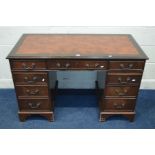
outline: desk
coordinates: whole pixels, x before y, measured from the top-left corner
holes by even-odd
[[[123,34],[24,34],[12,50],[8,57],[10,64],[17,97],[19,110],[18,114],[21,121],[25,121],[28,116],[39,114],[45,117],[50,121],[54,121],[54,100],[55,90],[51,91],[49,79],[49,73],[50,71],[65,70],[93,70],[98,71],[102,74],[101,70],[106,72],[106,77],[104,89],[98,89],[99,99],[99,108],[100,112],[99,117],[99,121],[105,121],[109,116],[118,115],[123,115],[131,121],[134,121],[136,101],[142,76],[146,60],[148,58],[131,35]],[[54,74],[51,78],[55,78]],[[55,88],[57,85],[56,81]],[[98,81],[96,81],[97,86]]]

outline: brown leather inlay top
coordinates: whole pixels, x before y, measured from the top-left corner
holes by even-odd
[[[48,54],[54,56],[76,56],[74,55],[79,54],[82,56],[95,56],[110,55],[108,54],[115,55],[132,55],[134,56],[139,55],[138,49],[136,48],[130,39],[128,35],[76,35],[60,35],[56,34],[52,35],[48,34],[44,35],[40,35],[30,34],[31,35],[26,35],[23,41],[19,47],[17,49],[16,53],[19,54],[29,54],[27,55],[36,54]]]

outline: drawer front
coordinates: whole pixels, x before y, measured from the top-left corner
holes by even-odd
[[[18,61],[12,61],[11,64],[12,69],[27,70],[39,70],[46,69],[46,63],[43,61],[34,61],[36,60],[32,61],[28,61],[22,60],[24,61],[20,61],[16,60]]]
[[[115,69],[124,70],[141,69],[143,70],[144,68],[145,61],[110,61],[109,65],[109,69]]]
[[[47,99],[19,99],[19,109],[22,111],[37,111],[42,110],[42,111],[44,110],[49,111],[53,110],[51,108],[51,104],[49,100]]]
[[[65,60],[67,61],[63,60],[49,60],[48,63],[48,69],[65,69],[72,68],[76,67],[77,62],[75,62],[68,60],[69,61]]]
[[[18,96],[28,96],[26,97],[31,96],[48,96],[48,87],[46,86],[16,86],[16,91]]]
[[[47,73],[43,72],[43,73],[38,72],[40,73],[36,72],[27,72],[29,73],[25,72],[13,72],[13,76],[15,84],[47,84],[48,80],[48,78]]]
[[[131,74],[125,73],[108,73],[107,82],[109,84],[115,84],[119,85],[117,84],[124,85],[131,85],[129,84],[133,85],[136,84],[140,84],[142,75],[141,73],[132,73],[134,74],[130,73]]]
[[[78,68],[94,69],[107,69],[107,62],[105,61],[79,61],[78,66]]]
[[[134,111],[136,102],[136,99],[120,99],[114,98],[116,99],[105,99],[101,106],[101,109],[104,111]]]
[[[137,96],[139,88],[138,90],[139,87],[137,86],[130,86],[132,87],[126,86],[107,86],[105,90],[105,96],[108,97],[113,97],[111,96],[116,97],[122,97],[126,96],[135,97]]]
[[[75,60],[50,60],[52,61],[48,61],[48,68],[51,69],[107,69],[107,62],[105,61],[93,61],[77,60],[73,61]]]

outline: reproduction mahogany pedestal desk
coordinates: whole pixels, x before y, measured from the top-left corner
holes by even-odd
[[[18,102],[19,111],[18,113],[21,121],[25,121],[28,116],[34,115],[38,114],[45,117],[50,121],[54,121],[54,103],[55,89],[57,86],[58,82],[55,75],[49,73],[52,71],[64,70],[69,71],[74,70],[86,70],[97,71],[100,75],[105,73],[105,80],[100,82],[96,80],[97,93],[99,96],[99,106],[100,114],[99,121],[105,121],[109,116],[118,115],[122,115],[126,117],[131,121],[133,121],[135,114],[135,109],[136,101],[141,81],[146,59],[148,58],[131,35],[125,34],[24,34],[7,57],[9,59]],[[97,85],[102,82],[105,83],[103,90]],[[51,80],[55,81],[55,86],[51,89],[50,82]]]

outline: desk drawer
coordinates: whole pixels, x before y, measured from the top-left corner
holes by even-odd
[[[138,93],[139,87],[137,86],[130,86],[132,87],[128,86],[107,86],[105,90],[105,96],[108,97],[113,97],[111,96],[116,97],[126,97],[124,96],[136,97]]]
[[[29,60],[31,61],[27,60],[22,60],[24,61],[20,60],[15,60],[17,61],[14,60],[12,61],[11,62],[11,66],[13,70],[15,69],[19,70],[17,69],[22,70],[39,70],[46,69],[46,63],[44,61],[40,61],[32,60],[33,61]]]
[[[49,100],[47,99],[19,99],[19,107],[20,111],[37,111],[41,110],[41,111],[45,110],[46,111],[51,111],[51,104]]]
[[[107,69],[107,62],[105,61],[98,61],[82,60],[51,60],[49,61],[48,62],[48,68],[51,69]]]
[[[93,69],[107,69],[107,62],[105,61],[79,61],[78,66],[80,68]]]
[[[117,84],[124,85],[131,85],[129,84],[133,85],[136,84],[140,84],[141,79],[142,75],[141,73],[129,73],[131,74],[127,73],[108,73],[107,82],[109,84],[115,84],[119,85]]]
[[[116,69],[123,70],[138,69],[142,69],[143,71],[144,67],[145,61],[110,61],[109,65],[109,69]]]
[[[29,86],[23,85],[25,86],[16,86],[17,95],[20,96],[28,96],[26,97],[33,96],[48,96],[48,87],[46,86]]]
[[[75,68],[76,67],[78,62],[69,60],[49,60],[48,63],[48,69],[64,69]]]
[[[121,99],[114,98],[112,99],[104,99],[104,101],[101,106],[101,110],[106,111],[133,111],[135,107],[136,101],[136,99],[132,99],[128,98],[129,99],[123,99],[125,98]]]
[[[48,80],[48,77],[46,72],[13,72],[13,76],[15,84],[47,84]]]

